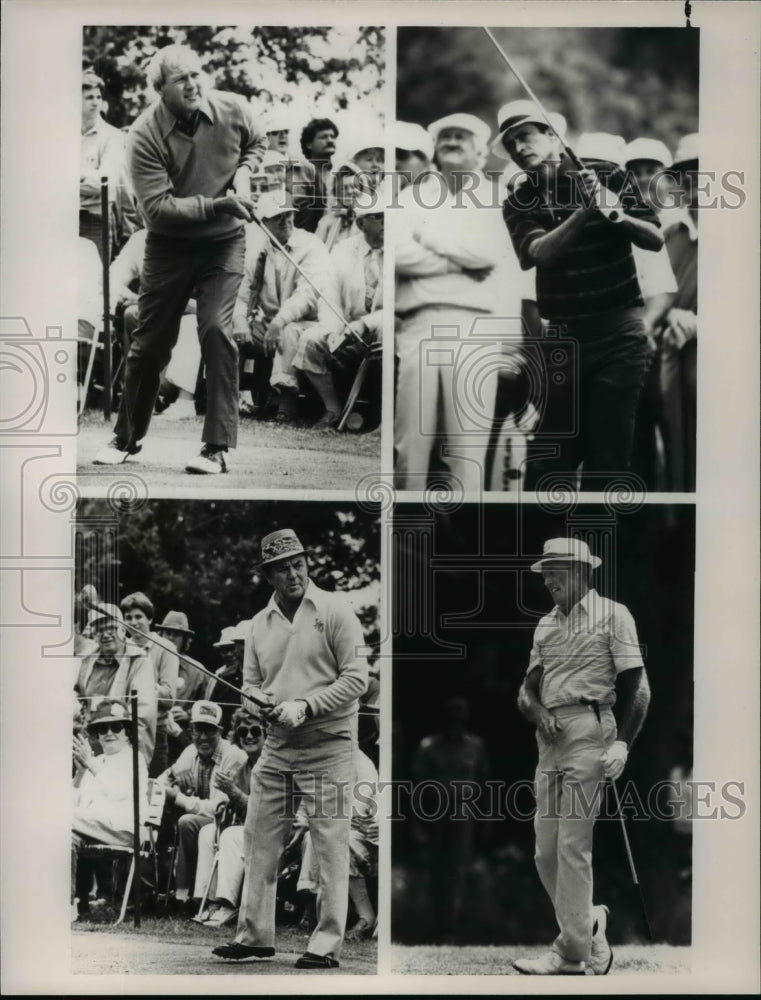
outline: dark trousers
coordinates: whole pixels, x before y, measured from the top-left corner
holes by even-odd
[[[100,214],[93,213],[85,210],[80,210],[79,217],[79,236],[90,240],[95,244],[102,262],[103,258],[102,223]],[[109,240],[112,244],[113,238],[113,230],[109,234]],[[111,249],[109,246],[109,261],[111,258]]]
[[[581,489],[598,492],[607,490],[618,474],[629,471],[638,404],[646,369],[646,337],[640,309],[627,309],[581,321],[554,323],[555,327],[564,327],[558,339],[547,340],[544,344],[548,381],[542,419],[533,442],[527,470],[527,487],[531,489],[552,489],[552,479],[571,482],[582,464]]]
[[[153,756],[151,760],[148,773],[150,778],[156,778],[168,768],[169,764],[169,757],[168,736],[166,726],[166,720],[157,722],[155,743]]]
[[[160,374],[169,361],[178,337],[180,321],[189,299],[196,295],[198,330],[207,383],[207,404],[202,440],[207,443],[229,447],[236,447],[238,424],[238,350],[232,339],[232,316],[237,293],[242,279],[246,237],[242,230],[230,237],[216,240],[185,240],[149,233],[147,238],[138,307],[139,317],[125,365],[124,388],[114,433],[124,444],[132,444],[142,439],[147,432],[160,384]]]

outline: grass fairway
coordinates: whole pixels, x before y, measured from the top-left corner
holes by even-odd
[[[113,421],[108,425],[97,412],[89,411],[81,419],[77,440],[77,473],[79,485],[108,487],[110,481],[128,476],[140,476],[149,487],[184,487],[203,491],[259,488],[318,489],[352,489],[366,476],[380,473],[380,428],[367,434],[339,433],[335,431],[285,426],[249,420],[241,421],[237,448],[229,453],[229,469],[226,475],[202,476],[185,473],[185,464],[201,451],[202,417],[169,422],[154,418],[140,454],[118,466],[92,466],[92,458],[111,438]]]
[[[512,961],[520,957],[538,957],[547,951],[547,946],[406,946],[392,945],[392,969],[395,974],[466,975],[521,975],[512,968]],[[665,945],[630,944],[613,946],[614,960],[609,976],[613,977],[617,974],[687,973],[691,971],[690,948]]]
[[[308,970],[298,970],[293,967],[296,960],[307,948],[308,934],[291,927],[278,928],[276,939],[277,954],[272,960],[263,962],[231,962],[212,956],[212,948],[235,937],[235,926],[213,929],[182,919],[143,917],[141,928],[135,929],[129,922],[118,926],[101,923],[78,922],[72,926],[72,974],[203,975],[315,975]],[[346,942],[340,957],[340,968],[319,975],[375,975],[377,967],[377,947],[375,941]]]

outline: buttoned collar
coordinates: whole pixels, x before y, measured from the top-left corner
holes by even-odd
[[[162,135],[165,140],[175,126],[178,120],[169,110],[161,97],[158,102],[155,117],[157,123]],[[198,110],[213,126],[217,122],[211,105],[207,97],[204,97]]]
[[[104,131],[103,126],[107,124],[103,118],[99,115],[88,129],[84,132],[82,132],[82,136],[88,136],[96,134],[102,131]]]
[[[315,611],[319,612],[323,604],[323,592],[310,579],[303,598],[299,606],[296,611],[296,615],[305,602],[309,602]],[[279,606],[276,600],[274,591],[265,609],[267,617],[270,618],[272,613],[275,612],[285,621],[291,624]]]
[[[583,612],[592,624],[595,624],[599,616],[601,609],[601,603],[602,599],[594,588],[590,588],[586,593],[569,611],[567,615],[564,615],[560,608],[555,605],[549,615],[556,619],[568,620],[575,612]]]

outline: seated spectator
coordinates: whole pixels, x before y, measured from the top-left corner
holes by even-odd
[[[356,224],[360,231],[358,235],[343,241],[331,254],[332,271],[329,278],[327,296],[349,322],[347,330],[336,316],[321,300],[319,308],[319,325],[305,332],[294,357],[293,368],[304,373],[319,395],[325,410],[317,426],[336,426],[343,408],[329,362],[331,354],[348,341],[369,344],[379,341],[382,334],[383,314],[382,308],[384,215],[372,206],[368,209],[358,208]]]
[[[243,277],[238,294],[233,319],[233,335],[244,355],[249,354],[259,360],[272,358],[271,386],[278,391],[277,420],[284,423],[296,421],[298,410],[298,383],[293,361],[303,332],[317,320],[317,290],[324,287],[330,259],[323,244],[314,234],[294,228],[294,207],[289,197],[268,192],[260,198],[258,209],[261,226],[254,223],[247,227],[247,246]],[[266,237],[270,233],[286,251],[300,270]]]
[[[332,251],[336,245],[348,237],[359,233],[355,221],[354,200],[358,185],[357,180],[359,169],[352,161],[345,161],[333,174],[331,202],[325,214],[319,221],[315,234],[325,245],[328,251]]]
[[[232,742],[247,754],[247,762],[240,770],[237,781],[222,773],[217,774],[216,782],[229,798],[225,819],[229,824],[220,832],[218,847],[218,867],[207,895],[210,906],[197,918],[206,925],[220,927],[228,924],[237,916],[244,874],[243,832],[252,770],[260,755],[264,740],[264,729],[260,719],[246,709],[237,709],[232,718]],[[212,871],[216,828],[208,824],[200,832],[198,842],[198,858],[194,895],[196,900],[202,900]]]
[[[233,781],[237,780],[240,769],[247,763],[246,753],[221,737],[222,712],[219,706],[203,699],[192,706],[190,730],[192,745],[186,748],[177,760],[159,779],[166,787],[167,802],[173,804],[175,816],[179,814],[176,824],[178,845],[177,852],[175,901],[181,905],[187,905],[194,881],[198,852],[198,836],[202,827],[213,822],[216,808],[229,799],[216,780],[219,773],[224,773]]]
[[[88,726],[89,734],[99,742],[102,754],[96,755],[84,733],[75,731],[73,739],[74,774],[74,813],[72,825],[71,872],[72,903],[79,899],[78,914],[88,909],[89,881],[87,872],[78,872],[79,850],[88,843],[132,847],[134,830],[132,753],[128,730],[130,714],[124,702],[113,699],[103,699],[91,714]],[[138,754],[138,778],[141,804],[146,802],[147,776],[145,760]]]
[[[203,698],[207,680],[202,664],[188,655],[188,648],[195,633],[189,627],[187,615],[179,611],[169,611],[156,629],[157,634],[162,638],[171,642],[177,652],[179,661],[176,702],[170,707],[167,719],[167,726],[169,757],[168,763],[173,762],[191,741],[187,731],[192,703]]]
[[[143,592],[135,592],[122,599],[120,606],[131,641],[140,648],[145,650],[153,665],[157,698],[156,742],[153,757],[149,765],[149,777],[157,777],[169,766],[167,724],[168,714],[174,703],[177,692],[179,664],[177,656],[151,639],[160,638],[151,628],[155,612],[153,604]]]
[[[103,604],[90,610],[88,626],[98,645],[98,651],[86,655],[81,658],[75,689],[79,696],[87,701],[88,719],[95,706],[93,700],[105,697],[127,699],[132,689],[137,690],[138,732],[138,744],[147,764],[152,758],[155,744],[157,709],[157,697],[153,665],[145,650],[126,640],[126,633],[121,610],[113,605]]]
[[[180,321],[179,335],[170,360],[162,375],[163,397],[173,397],[173,403],[163,408],[160,414],[164,419],[196,418],[194,397],[201,360],[201,351],[198,336],[195,298],[190,298]],[[126,358],[138,320],[138,299],[140,276],[144,260],[147,235],[147,229],[140,229],[132,234],[109,268],[109,276],[112,314],[122,325],[124,339],[123,351]]]

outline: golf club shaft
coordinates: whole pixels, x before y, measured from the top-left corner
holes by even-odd
[[[577,169],[582,170],[584,166],[574,152],[556,132],[544,107],[527,82],[513,64],[489,28],[484,26],[485,32],[510,70],[540,111],[548,126],[557,137],[565,151]]]
[[[186,657],[177,651],[173,644],[163,642],[157,637],[149,634],[148,640],[168,652],[177,656],[179,660],[192,668],[201,670],[206,676],[222,684],[242,697],[263,708],[273,708],[270,703],[254,695],[247,694],[231,682],[209,670],[201,664]],[[107,611],[102,606],[88,603],[88,607],[123,626],[129,631],[129,626],[121,619]]]
[[[357,339],[364,344],[362,337],[354,331],[350,329],[349,322],[341,312],[326,296],[298,264],[288,252],[280,241],[254,216],[253,220],[259,227],[275,248],[279,250],[296,270],[307,282],[338,319],[344,328],[348,330]]]
[[[633,882],[636,887],[638,892],[642,916],[649,940],[653,941],[653,936],[645,904],[644,897],[637,873],[626,828],[625,819],[621,806],[621,802],[615,781],[611,781],[615,796],[617,813],[621,826],[622,833],[629,866]]]

